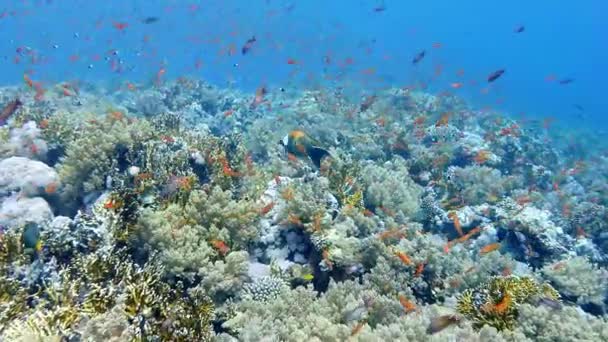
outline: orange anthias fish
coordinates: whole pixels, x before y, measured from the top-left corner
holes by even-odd
[[[439,119],[435,125],[436,127],[447,126],[449,122],[449,119],[451,115],[452,114],[448,112],[448,113],[443,114],[440,119]]]
[[[398,251],[394,253],[401,261],[403,263],[407,265],[411,265],[413,263],[411,259],[405,253]]]
[[[480,249],[479,254],[481,255],[485,255],[491,252],[498,250],[501,246],[501,244],[497,242],[496,243],[492,243],[485,246]]]
[[[444,247],[444,251],[445,253],[449,253],[449,248],[456,243],[463,243],[470,239],[473,235],[478,233],[482,230],[481,229],[480,227],[475,227],[463,236],[454,240],[450,241],[448,241],[446,245]]]
[[[512,299],[509,293],[506,293],[499,302],[492,304],[494,303],[488,303],[482,307],[482,310],[486,312],[501,315],[505,314],[509,308],[510,308],[512,303]]]
[[[275,202],[270,202],[270,203],[266,205],[260,209],[260,213],[261,215],[265,215],[272,210],[272,209],[275,205]]]
[[[417,310],[415,309],[417,308],[415,304],[404,296],[400,294],[398,298],[400,303],[404,309],[406,313],[409,313]]]
[[[128,23],[124,22],[114,22],[112,26],[118,30],[123,30],[128,27]]]
[[[475,156],[474,159],[475,163],[479,164],[479,165],[483,164],[488,161],[490,156],[490,152],[486,150],[479,150]]]
[[[454,82],[456,83],[451,83],[450,86],[455,89],[463,88],[464,84],[460,82]]]
[[[220,255],[225,256],[230,250],[230,249],[227,244],[223,241],[222,240],[214,239],[215,240],[211,240],[211,245],[217,250]]]
[[[461,224],[459,220],[458,215],[454,212],[450,212],[448,215],[448,216],[453,222],[454,227],[460,237],[464,236],[464,234],[462,230]]]

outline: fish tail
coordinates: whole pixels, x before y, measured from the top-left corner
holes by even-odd
[[[322,148],[316,147],[311,147],[308,152],[309,157],[314,164],[317,168],[320,168],[320,165],[323,158],[331,154],[326,150]]]

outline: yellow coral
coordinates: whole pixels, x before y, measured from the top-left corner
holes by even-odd
[[[510,276],[508,277],[494,277],[489,282],[474,290],[469,289],[463,292],[458,300],[457,307],[458,312],[473,321],[473,327],[480,328],[485,325],[489,325],[494,327],[499,330],[509,329],[513,328],[517,318],[519,305],[541,297],[553,300],[558,300],[559,298],[557,291],[547,284],[539,284],[530,277],[522,277]]]

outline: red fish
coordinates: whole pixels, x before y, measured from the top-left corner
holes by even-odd
[[[114,22],[113,25],[113,27],[117,29],[117,30],[124,30],[127,26],[128,28],[128,23],[124,22]]]

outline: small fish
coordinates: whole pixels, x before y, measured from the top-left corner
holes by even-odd
[[[462,88],[464,84],[460,82],[454,82],[456,83],[451,83],[450,86],[455,89],[457,89]]]
[[[411,265],[412,263],[412,261],[409,256],[408,257],[405,253],[398,251],[394,253],[401,261],[403,263],[407,265]]]
[[[38,255],[38,254],[42,249],[42,245],[40,228],[38,224],[31,222],[26,224],[21,237],[21,241],[23,245],[25,251],[30,253],[34,253],[34,256]]]
[[[525,31],[525,26],[521,25],[517,26],[514,30],[515,33],[521,33]]]
[[[111,25],[115,28],[120,31],[121,31],[125,29],[129,26],[128,23],[124,22],[115,22]]]
[[[572,78],[564,78],[566,79],[562,79],[558,81],[559,84],[564,85],[569,84],[574,82],[574,79]]]
[[[480,255],[484,255],[497,250],[501,247],[501,244],[497,242],[496,243],[492,243],[485,246],[480,249],[479,253]]]
[[[152,24],[157,22],[161,19],[159,17],[155,17],[151,16],[152,17],[147,17],[141,20],[143,21],[140,21],[144,24]]]
[[[302,274],[301,279],[302,279],[306,281],[312,281],[314,279],[314,275],[312,273],[308,273],[303,275]]]
[[[267,90],[265,86],[260,86],[260,87],[256,89],[255,97],[254,98],[252,102],[250,107],[253,108],[254,108],[261,104],[265,101],[263,97],[267,94]]]
[[[398,298],[400,303],[404,309],[406,313],[410,313],[411,312],[416,311],[416,305],[412,301],[408,299],[405,296],[401,295],[400,294]]]
[[[246,55],[257,41],[256,37],[254,36],[251,37],[253,38],[248,39],[241,49],[242,55]]]
[[[538,300],[538,304],[547,306],[548,307],[554,310],[561,310],[563,307],[562,303],[560,301],[544,297],[543,297]]]
[[[458,324],[462,319],[461,317],[454,315],[442,315],[444,316],[439,316],[431,319],[431,321],[427,329],[427,334],[434,334],[441,331],[450,326],[454,324]]]
[[[373,105],[377,98],[375,95],[371,95],[373,96],[367,96],[361,104],[360,107],[360,112],[363,112],[370,108]]]
[[[504,74],[505,70],[506,69],[500,69],[490,74],[487,79],[488,82],[493,82],[499,78]]]
[[[422,51],[415,55],[415,56],[412,61],[413,64],[418,64],[425,56],[426,52],[427,51],[423,50]]]
[[[220,255],[225,256],[230,251],[230,247],[223,241],[222,240],[214,239],[215,240],[211,240],[211,245],[217,250]]]
[[[577,104],[573,104],[573,107],[582,112],[585,111],[584,107],[580,106],[582,105]]]
[[[15,100],[8,103],[4,108],[0,114],[0,126],[4,125],[7,121],[23,104],[19,99],[15,99]]]
[[[448,215],[448,218],[452,219],[454,227],[460,237],[464,236],[464,234],[462,230],[461,223],[460,223],[458,215],[454,212],[450,212]]]

